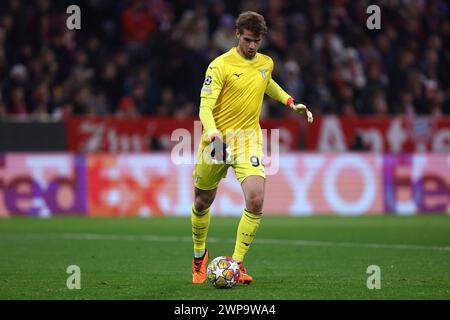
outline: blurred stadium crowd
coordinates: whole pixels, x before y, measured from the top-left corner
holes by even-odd
[[[126,117],[145,115],[185,117],[198,113],[199,93],[206,67],[212,59],[236,44],[234,20],[241,11],[254,10],[265,16],[270,29],[260,51],[271,56],[275,62],[274,78],[290,94],[309,105],[315,114],[368,115],[399,114],[450,114],[450,6],[446,0],[382,0],[378,1],[322,0],[289,1],[285,0],[224,1],[148,0],[111,1],[107,0],[61,1],[39,0],[2,0],[0,14],[0,117],[17,116],[60,119],[72,115],[114,115]],[[81,30],[68,30],[66,26],[66,7],[75,3],[81,8]],[[381,9],[381,30],[370,30],[366,28],[367,6],[377,4]],[[280,117],[293,116],[289,110],[266,98],[263,117]]]

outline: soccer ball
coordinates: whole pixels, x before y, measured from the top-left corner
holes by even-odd
[[[238,283],[240,276],[240,270],[237,262],[233,258],[225,256],[220,256],[215,258],[208,264],[207,269],[207,277],[209,281],[214,287],[219,288],[230,288],[234,286]]]

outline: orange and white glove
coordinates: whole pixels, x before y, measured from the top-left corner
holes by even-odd
[[[314,119],[313,120],[313,115],[311,111],[303,104],[296,104],[295,99],[294,101],[291,97],[288,101],[288,106],[290,107],[296,112],[301,115],[306,117],[308,122],[308,123],[312,123]]]

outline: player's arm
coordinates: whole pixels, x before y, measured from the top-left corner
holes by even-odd
[[[208,67],[205,74],[205,79],[202,87],[200,96],[201,98],[200,103],[200,107],[199,116],[203,126],[205,134],[203,138],[209,142],[220,133],[217,129],[215,121],[213,116],[213,112],[218,97],[222,89],[223,83],[223,73],[222,66],[220,62],[215,59]]]
[[[293,100],[291,96],[284,91],[272,78],[270,78],[265,93],[275,100],[279,102],[288,106],[289,106],[290,99],[291,100]]]
[[[199,115],[200,121],[201,121],[205,132],[204,139],[209,142],[216,136],[220,134],[216,127],[215,121],[213,115],[213,110],[215,105],[216,99],[201,98],[201,101]]]
[[[223,141],[220,136],[220,132],[217,130],[212,112],[214,108],[216,99],[201,98],[200,112],[199,116],[205,131],[204,138],[206,142],[214,144],[211,151],[211,156],[214,160],[221,161],[226,161],[228,156],[227,152],[228,152],[226,144]]]
[[[213,61],[208,67],[202,89],[201,90],[201,95],[199,117],[204,129],[204,140],[209,143],[213,143],[213,147],[211,153],[212,158],[216,160],[221,160],[225,161],[227,157],[227,147],[221,138],[219,130],[217,129],[213,114],[217,99],[221,91],[223,84],[223,66],[218,61]]]
[[[206,70],[205,79],[200,94],[200,111],[199,116],[205,133],[203,138],[209,142],[216,136],[219,135],[219,131],[217,130],[213,115],[213,111],[216,105],[217,98],[218,98],[224,82],[224,78],[223,65],[220,60],[213,60]]]
[[[308,122],[313,123],[313,115],[304,104],[297,104],[293,98],[288,94],[271,78],[270,78],[267,85],[265,93],[277,101],[286,105],[291,108],[296,112],[302,115],[307,117]],[[272,59],[269,64],[272,72],[274,68],[274,64]],[[272,73],[270,71],[270,76]]]
[[[307,107],[303,104],[297,104],[293,98],[288,94],[272,79],[270,79],[267,86],[265,93],[277,101],[286,105],[291,108],[296,112],[302,115],[307,117],[308,122],[313,122],[313,116]]]

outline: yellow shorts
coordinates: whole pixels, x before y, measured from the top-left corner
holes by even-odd
[[[202,161],[202,158],[208,157],[208,151],[204,149],[198,151],[196,164],[192,175],[195,187],[202,190],[211,190],[217,188],[221,179],[226,177],[228,169],[231,165],[239,182],[242,183],[247,176],[260,176],[266,178],[263,160],[264,155],[260,147],[252,151],[247,150],[247,152],[234,154],[231,161],[227,163],[214,164],[209,161]]]

